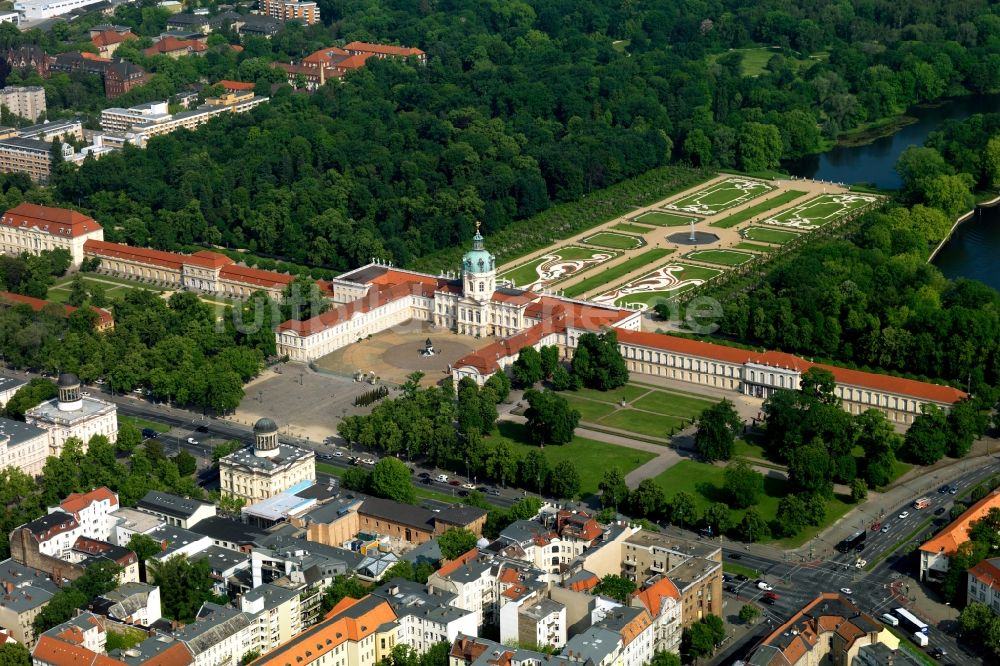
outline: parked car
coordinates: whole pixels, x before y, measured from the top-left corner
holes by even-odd
[[[737,581],[742,582],[746,582],[749,580],[747,576],[743,574],[737,574],[736,577],[735,577]]]
[[[433,479],[429,478],[425,478],[421,479],[421,484],[430,485],[434,483]]]
[[[462,485],[460,481],[458,480],[452,480],[447,483],[452,486],[460,486]]]
[[[862,542],[862,543],[857,544],[855,548],[856,552],[862,552],[865,548],[866,544]]]
[[[432,476],[429,472],[422,472],[417,476],[422,479],[429,478]]]
[[[207,426],[207,425],[202,424],[202,425],[197,426],[196,431],[202,433],[207,433],[209,430]]]
[[[772,591],[773,592],[766,592],[763,596],[764,599],[772,600],[776,600],[780,598],[779,595]]]
[[[81,391],[81,396],[84,397],[89,397],[91,396],[90,392],[86,391]]]
[[[768,605],[772,605],[777,602],[776,601],[776,600],[772,598],[765,597],[761,599],[762,602]]]
[[[863,559],[858,559],[856,563],[855,562],[855,567],[858,569],[863,569],[867,564],[867,560]]]
[[[840,588],[840,592],[845,595],[850,595],[853,593],[852,589],[847,587],[842,587],[844,588]]]
[[[341,457],[344,455],[343,452],[338,450],[339,451],[336,451],[332,454],[336,457]]]
[[[883,528],[879,531],[882,533],[886,533],[890,530],[891,524],[887,523],[881,527]]]
[[[437,481],[443,483],[448,481],[448,476],[444,474],[439,474],[436,478]]]
[[[957,486],[953,485],[952,485],[949,490],[949,494],[954,495],[956,494],[958,490]]]
[[[489,493],[489,489],[487,486],[481,485],[476,488],[477,492],[484,493],[484,494]]]
[[[496,488],[492,488],[491,490],[490,488],[489,494],[493,496],[500,496],[501,494],[500,490]]]
[[[947,484],[946,484],[939,487],[938,492],[939,493],[944,494],[949,492],[950,488],[951,487]]]
[[[467,490],[475,490],[476,488],[475,484],[469,483],[464,483],[466,484],[462,484],[462,487]]]
[[[730,584],[725,586],[725,589],[727,592],[735,594],[736,592],[736,588],[734,585]]]

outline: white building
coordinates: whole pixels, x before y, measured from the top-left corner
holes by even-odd
[[[0,105],[6,106],[9,112],[35,122],[46,113],[46,101],[44,88],[37,86],[7,86],[0,90]]]
[[[26,386],[27,381],[10,377],[0,377],[0,408],[4,407],[20,388]]]
[[[682,630],[681,603],[681,593],[673,583],[666,577],[661,577],[654,583],[646,587],[635,595],[631,601],[631,607],[645,608],[653,620],[653,652],[661,651],[679,653]]]
[[[59,511],[73,515],[81,527],[81,536],[105,542],[112,542],[112,536],[117,520],[113,514],[119,507],[118,495],[106,487],[101,487],[86,493],[70,493],[58,506],[47,509],[50,514]]]
[[[154,585],[138,582],[127,582],[95,599],[93,604],[94,610],[123,624],[144,627],[149,627],[162,618],[161,609],[161,599],[159,587]]]
[[[114,404],[82,395],[80,380],[72,373],[60,374],[57,384],[59,394],[57,398],[40,404],[26,411],[25,418],[28,424],[35,425],[49,431],[49,455],[59,457],[68,438],[75,438],[81,440],[85,452],[90,438],[96,435],[104,435],[112,444],[117,439],[117,409]]]
[[[0,23],[7,22],[17,25],[20,23],[20,15],[16,12],[0,12]]]
[[[230,607],[224,607],[217,604],[206,602],[199,611],[195,621],[175,632],[174,636],[185,645],[194,657],[193,666],[237,666],[242,656],[259,648],[256,632],[257,626],[250,615]]]
[[[254,426],[255,445],[231,453],[219,461],[220,488],[223,495],[245,500],[249,505],[275,496],[303,482],[314,482],[316,478],[314,452],[278,442],[278,426],[271,418],[261,418]]]
[[[138,123],[149,121],[161,121],[169,118],[168,101],[151,102],[127,108],[111,107],[103,110],[100,119],[101,128],[105,131],[124,132],[130,130],[132,126]]]
[[[444,641],[451,643],[460,635],[474,635],[478,629],[476,613],[455,605],[457,599],[455,595],[441,592],[417,583],[397,578],[375,590],[373,596],[384,598],[395,613],[398,626],[397,641],[410,647],[420,654],[424,654],[435,644]]]
[[[84,244],[88,239],[103,240],[103,229],[95,220],[80,213],[66,209],[49,207],[28,203],[22,203],[6,212],[0,219],[0,251],[4,254],[19,255],[23,253],[37,254],[44,250],[65,249],[69,251],[72,257],[72,265],[78,267],[84,259]],[[66,146],[71,152],[73,147]]]
[[[487,618],[496,617],[499,605],[499,585],[500,565],[491,557],[482,555],[476,548],[446,564],[428,578],[428,588],[435,591],[454,594],[456,606],[474,613],[477,627],[483,625]]]
[[[256,622],[261,652],[265,653],[289,641],[303,630],[302,613],[300,598],[300,593],[297,589],[264,583],[246,592],[239,600],[240,610],[254,617]]]
[[[0,417],[0,468],[14,467],[31,476],[40,476],[49,453],[49,432],[36,426]]]
[[[163,520],[154,515],[130,508],[121,508],[109,514],[114,522],[111,539],[109,541],[115,545],[127,546],[133,534],[148,534],[164,524]]]
[[[161,544],[163,550],[148,559],[153,560],[164,561],[176,556],[183,556],[189,558],[208,549],[213,545],[210,537],[198,534],[177,526],[165,525],[150,532],[148,536]]]
[[[23,526],[31,535],[37,543],[39,551],[42,555],[46,555],[70,562],[73,547],[81,533],[80,526],[72,515],[60,511],[43,516]]]
[[[76,9],[101,2],[103,0],[18,0],[14,5],[13,9],[25,19],[45,19],[66,14]]]

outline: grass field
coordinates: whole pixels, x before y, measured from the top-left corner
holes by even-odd
[[[572,461],[581,477],[581,495],[585,496],[597,492],[597,487],[607,469],[612,466],[617,466],[625,475],[656,456],[651,453],[579,437],[575,437],[570,443],[560,446],[551,445],[541,448],[551,467],[565,460]],[[500,432],[487,438],[486,442],[488,446],[494,446],[500,441],[507,441],[519,456],[523,457],[532,449],[538,450],[537,446],[529,444],[524,425],[505,421],[498,424]]]
[[[771,246],[747,242],[740,242],[733,246],[732,249],[743,250],[754,252],[758,252],[767,253],[772,252],[776,249]]]
[[[582,239],[583,243],[616,250],[628,250],[643,247],[646,243],[641,237],[607,231],[603,231]]]
[[[627,233],[643,235],[652,230],[652,227],[640,224],[618,223],[609,228],[610,229]]]
[[[599,425],[603,425],[653,437],[667,438],[671,430],[679,430],[713,404],[713,400],[695,395],[629,384],[617,391],[605,393],[594,391],[561,392],[573,408],[581,412],[581,420]],[[626,404],[623,408],[622,399]]]
[[[689,460],[683,460],[655,478],[655,482],[662,488],[668,499],[678,492],[687,492],[695,498],[698,510],[701,512],[714,502],[729,503],[729,499],[724,487],[724,467],[707,464]],[[764,494],[755,506],[765,520],[773,524],[776,518],[778,503],[789,491],[788,483],[782,479],[773,477],[765,477],[764,486]],[[834,522],[854,505],[837,497],[828,502],[825,519],[820,526],[810,526],[794,538],[781,540],[782,544],[788,546],[801,545]],[[746,510],[732,510],[734,521],[739,522]],[[770,538],[758,539],[754,541],[774,541]]]
[[[848,194],[827,194],[816,197],[796,206],[783,211],[763,221],[762,224],[793,228],[808,231],[820,228],[856,209],[869,204],[876,200],[875,196],[850,193]]]
[[[106,297],[110,299],[123,296],[129,289],[138,288],[145,288],[154,291],[163,291],[162,289],[147,285],[103,276],[97,277],[86,276],[81,279],[88,288],[98,287],[103,290]],[[48,300],[63,304],[70,296],[72,278],[66,278],[57,282],[50,287],[47,296]]]
[[[528,289],[541,289],[619,256],[617,251],[575,246],[565,246],[553,250],[533,260],[515,267],[501,274],[499,278],[510,280],[519,288]]]
[[[632,221],[659,226],[684,226],[688,225],[693,221],[698,224],[700,218],[659,211],[649,211],[638,216]]]
[[[576,284],[569,287],[564,291],[568,297],[575,297],[612,283],[628,274],[663,258],[672,253],[671,249],[655,248],[646,251],[617,265],[585,279]]]
[[[753,47],[755,48],[732,49],[722,54],[713,54],[708,57],[709,64],[714,64],[719,58],[730,53],[737,52],[743,55],[740,66],[742,76],[757,77],[765,72],[767,63],[776,55],[784,55],[789,62],[795,65],[808,67],[817,62],[828,60],[828,54],[822,53],[815,54],[809,58],[803,59],[786,54],[778,47]]]
[[[730,228],[763,213],[788,203],[806,194],[805,192],[790,190],[781,193],[774,197],[729,216],[710,225],[722,228]]]
[[[653,271],[593,298],[595,302],[611,304],[621,307],[629,307],[640,306],[646,309],[658,302],[667,300],[696,287],[719,274],[723,271],[679,262],[671,262]]]
[[[763,181],[734,176],[715,183],[702,189],[664,205],[664,207],[672,210],[705,216],[714,215],[763,195],[776,188],[772,185]]]
[[[771,228],[753,227],[748,227],[740,232],[743,237],[749,240],[777,244],[783,244],[798,238],[802,237],[802,234],[791,231],[780,230]]]
[[[726,249],[714,249],[710,250],[698,250],[690,252],[683,256],[686,258],[703,262],[728,266],[737,266],[752,260],[755,256],[749,253]]]
[[[163,433],[168,432],[171,428],[164,424],[136,417],[118,414],[117,419],[120,428],[123,425],[128,424],[140,430],[147,428]]]

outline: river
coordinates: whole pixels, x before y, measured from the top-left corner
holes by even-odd
[[[793,175],[835,182],[871,184],[883,189],[898,189],[902,184],[895,170],[895,164],[900,154],[911,145],[923,146],[930,132],[937,130],[946,119],[962,120],[976,113],[997,112],[1000,108],[1000,95],[962,96],[933,107],[916,107],[907,111],[907,115],[916,118],[915,122],[902,128],[896,133],[859,146],[838,146],[825,153],[784,165]],[[950,240],[937,255],[933,263],[949,278],[966,277],[979,280],[1000,291],[1000,272],[996,268],[996,260],[1000,246],[1000,207],[979,210],[973,218],[960,225]]]

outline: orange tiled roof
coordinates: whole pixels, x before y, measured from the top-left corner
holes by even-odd
[[[952,387],[811,362],[793,355],[775,351],[759,352],[729,347],[675,336],[625,330],[617,331],[619,342],[656,349],[697,356],[737,364],[751,362],[780,367],[793,368],[801,372],[815,367],[830,371],[838,384],[883,391],[938,403],[952,404],[966,397],[967,393]]]
[[[22,203],[17,206],[8,210],[0,219],[1,224],[11,227],[30,227],[54,235],[68,237],[76,237],[102,229],[100,224],[92,218],[81,213],[69,209],[52,207],[29,203]]]
[[[113,31],[105,31],[97,34],[91,39],[92,43],[98,48],[130,40],[138,39],[138,36],[130,32],[120,33]]]
[[[1000,568],[996,565],[1000,562],[1000,558],[994,558],[981,561],[968,570],[968,574],[989,588],[995,590],[1000,589]]]
[[[355,41],[346,45],[344,49],[349,52],[351,51],[366,52],[381,55],[389,55],[402,57],[417,56],[425,55],[423,51],[417,48],[377,44]]]
[[[623,640],[623,646],[627,646],[647,629],[652,625],[651,615],[644,610],[638,615],[622,627],[620,632]]]
[[[202,250],[189,255],[184,256],[184,263],[196,265],[211,268],[218,268],[235,263],[228,256],[218,253],[205,250]]]
[[[86,52],[80,52],[80,56],[84,59],[89,60],[96,62],[100,62],[109,63],[113,61],[109,58],[104,58],[92,53]]]
[[[221,80],[217,83],[227,90],[234,91],[255,90],[256,84],[252,82],[244,82],[229,80]]]
[[[171,53],[184,50],[193,53],[200,53],[208,50],[207,44],[194,40],[183,40],[168,35],[150,47],[144,50],[144,54],[148,56]]]
[[[224,279],[256,286],[273,288],[286,286],[295,280],[295,276],[293,275],[253,268],[235,264],[231,264],[223,268],[219,275],[220,279]]]
[[[990,509],[995,507],[1000,508],[1000,490],[995,490],[975,504],[934,537],[921,545],[920,550],[929,553],[951,555],[955,553],[961,545],[969,540],[969,533],[972,523],[986,516]]]
[[[572,582],[569,586],[571,590],[579,592],[587,591],[597,586],[600,582],[596,574],[592,574],[586,578],[581,578]]]
[[[95,502],[102,501],[108,501],[112,507],[118,506],[118,500],[116,496],[110,489],[102,486],[86,493],[71,493],[60,503],[60,507],[65,511],[75,515]]]
[[[40,311],[46,306],[55,302],[36,298],[11,292],[2,291],[0,294],[0,301],[12,303],[17,303],[29,305],[34,311]],[[98,316],[99,320],[98,329],[103,329],[113,325],[113,315],[107,310],[91,306],[91,308]],[[79,308],[74,306],[63,304],[62,307],[66,316],[69,316]]]
[[[194,662],[193,658],[189,650],[180,642],[176,642],[166,649],[142,663],[142,666],[188,666]],[[106,657],[110,662],[109,666],[124,666],[122,662]],[[93,666],[103,666],[96,662]]]
[[[334,61],[334,59],[342,59],[349,56],[347,51],[338,47],[328,47],[316,51],[303,58],[303,64],[311,65],[328,64]]]
[[[636,593],[634,597],[639,600],[649,613],[655,617],[660,614],[662,606],[662,601],[665,597],[679,600],[681,595],[674,583],[664,576],[655,582],[655,583]]]
[[[33,661],[46,663],[52,666],[91,666],[96,656],[94,652],[80,645],[76,645],[58,640],[50,636],[42,635],[38,640],[32,652]]]
[[[442,577],[450,576],[453,573],[466,563],[478,557],[479,553],[478,548],[473,548],[457,558],[446,563],[436,572]]]

